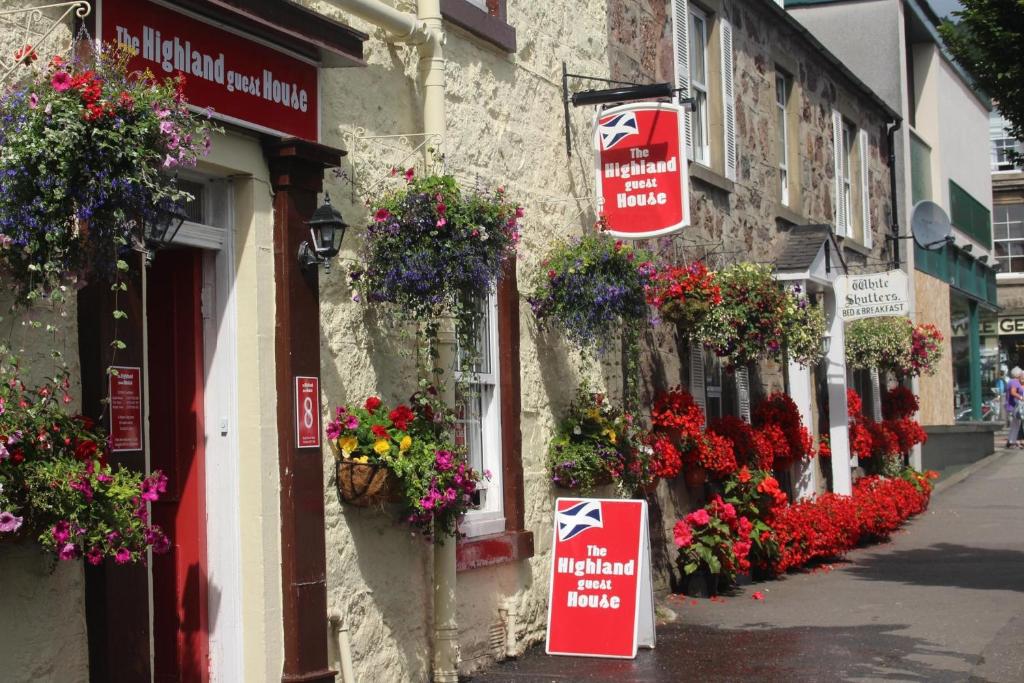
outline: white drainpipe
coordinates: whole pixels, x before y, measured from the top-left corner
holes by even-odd
[[[417,16],[397,10],[378,0],[328,0],[332,4],[389,32],[388,41],[416,44],[420,57],[419,69],[423,80],[423,131],[426,137],[425,159],[429,164],[430,148],[443,153],[446,135],[445,96],[445,62],[443,52],[445,36],[439,0],[416,0]],[[456,616],[456,569],[455,538],[443,538],[444,544],[434,544],[433,619],[434,623],[433,646],[433,680],[437,683],[458,683],[458,634]],[[453,343],[446,339],[439,347],[438,365],[447,372],[449,378],[443,397],[448,405],[454,405],[454,389],[452,385],[455,353]]]

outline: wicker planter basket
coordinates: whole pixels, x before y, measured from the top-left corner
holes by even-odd
[[[359,507],[367,507],[395,501],[398,496],[397,480],[391,470],[383,466],[358,463],[347,460],[337,460],[337,480],[336,481],[340,499],[344,502]]]

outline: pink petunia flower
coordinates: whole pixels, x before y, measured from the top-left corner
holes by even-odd
[[[17,531],[21,526],[23,522],[23,517],[18,517],[7,511],[2,511],[0,514],[0,532],[5,533],[12,533]]]
[[[413,168],[409,168],[405,171],[404,176],[407,182],[411,182],[414,176],[414,170]]]
[[[391,215],[389,211],[385,208],[380,208],[375,212],[374,217],[374,222],[383,222],[387,220]]]
[[[71,560],[76,558],[78,554],[78,549],[73,543],[67,542],[59,549],[58,554],[59,559],[63,561]]]
[[[72,78],[66,71],[56,71],[51,78],[51,84],[55,91],[60,92],[64,92],[68,90],[72,87]]]
[[[31,93],[28,99],[28,106],[32,109],[38,108],[39,104],[39,96],[35,93]]]

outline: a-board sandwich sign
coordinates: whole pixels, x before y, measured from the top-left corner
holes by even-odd
[[[548,654],[622,658],[635,658],[638,646],[653,647],[655,640],[647,504],[641,500],[621,500],[560,498],[555,501],[555,511],[546,650]]]
[[[596,185],[600,211],[612,236],[631,239],[647,238],[675,232],[690,224],[687,159],[685,145],[685,110],[674,103],[630,103],[598,113],[595,124],[596,170]]]

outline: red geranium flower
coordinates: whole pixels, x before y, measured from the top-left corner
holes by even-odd
[[[416,416],[409,407],[403,404],[398,406],[389,413],[389,418],[397,428],[403,431],[407,431],[409,422]]]
[[[379,407],[382,403],[381,399],[375,396],[371,396],[366,400],[365,405],[366,410],[372,413]]]
[[[371,428],[372,433],[379,438],[384,438],[389,436],[387,430],[383,426],[379,425],[373,425]]]

